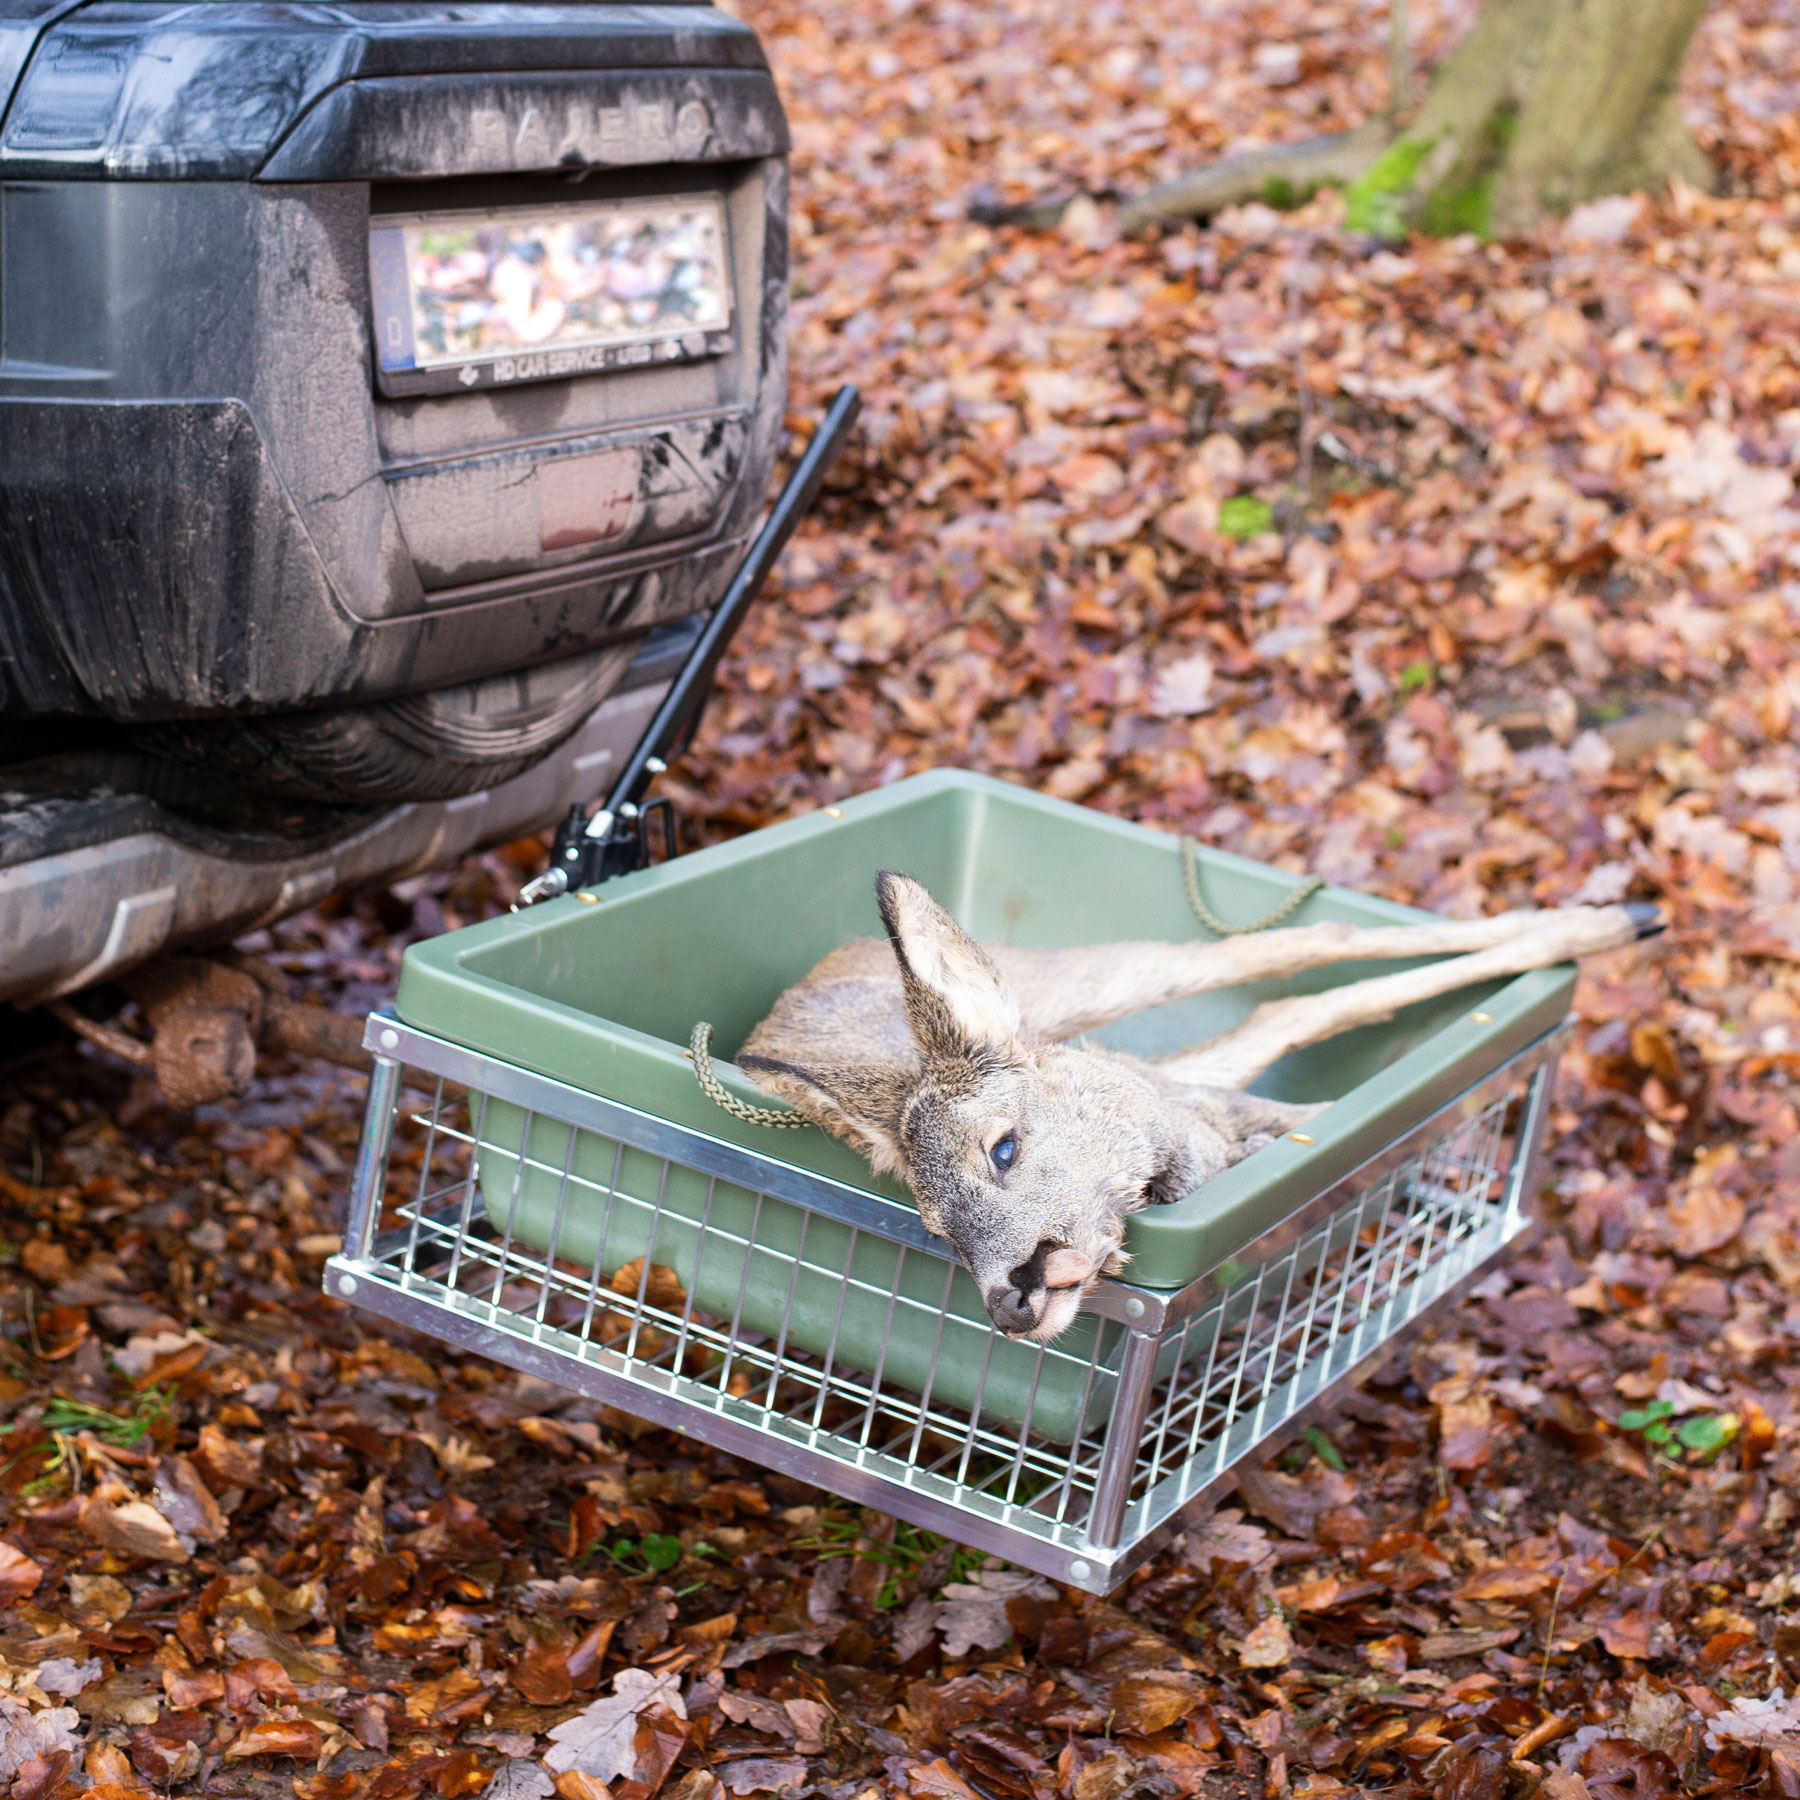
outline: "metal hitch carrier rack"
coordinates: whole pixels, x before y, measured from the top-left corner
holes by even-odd
[[[910,1209],[410,1027],[386,1009],[370,1016],[365,1042],[374,1059],[342,1253],[327,1263],[325,1290],[363,1309],[1090,1592],[1106,1594],[1234,1482],[1237,1467],[1274,1451],[1461,1292],[1530,1227],[1547,1106],[1567,1023],[1540,1038],[1209,1272],[1176,1291],[1103,1280],[1083,1303],[1100,1323],[1079,1359],[1055,1344],[1039,1347],[1026,1395],[987,1405],[985,1359],[966,1405],[936,1394],[944,1310],[925,1377],[904,1386],[885,1369],[898,1308],[921,1312],[920,1263],[948,1296],[959,1266]],[[675,1177],[706,1183],[698,1238],[669,1265],[605,1255],[616,1214],[636,1213],[631,1240],[656,1244],[665,1187]],[[838,1317],[822,1350],[803,1348],[788,1331],[801,1268],[838,1283]],[[703,1312],[692,1299],[702,1253],[742,1259],[736,1310]],[[521,1179],[555,1181],[555,1221],[541,1250],[515,1236]],[[792,1269],[777,1328],[749,1329],[743,1301],[755,1265],[762,1288],[772,1265]],[[838,1328],[848,1303],[885,1318],[878,1353],[844,1357]],[[565,1223],[579,1212],[600,1222],[591,1258],[558,1254]],[[1074,1379],[1081,1402],[1044,1430],[1039,1398]],[[852,1263],[873,1242],[895,1279],[874,1285]],[[726,1190],[755,1204],[713,1207]]]

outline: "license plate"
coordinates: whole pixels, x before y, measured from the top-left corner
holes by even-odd
[[[721,196],[704,194],[625,202],[378,217],[370,228],[370,255],[378,372],[384,392],[405,394],[541,380],[716,354],[730,347],[731,290],[726,221]]]

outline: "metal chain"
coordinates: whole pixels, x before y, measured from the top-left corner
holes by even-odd
[[[1221,938],[1253,934],[1278,925],[1287,918],[1313,894],[1327,885],[1323,878],[1316,876],[1307,877],[1275,907],[1261,918],[1247,924],[1231,925],[1218,918],[1205,903],[1200,894],[1197,875],[1198,845],[1191,837],[1183,836],[1180,841],[1181,865],[1186,897],[1195,916],[1205,928]]]
[[[773,1129],[800,1129],[812,1123],[800,1113],[753,1106],[739,1099],[724,1087],[713,1072],[710,1051],[712,1028],[710,1023],[702,1021],[693,1026],[688,1053],[693,1063],[697,1081],[702,1091],[721,1109],[744,1122]]]

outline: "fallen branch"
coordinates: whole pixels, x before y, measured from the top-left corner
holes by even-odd
[[[65,1000],[53,1000],[45,1003],[45,1009],[68,1029],[98,1047],[138,1068],[149,1068],[152,1060],[151,1046],[121,1030],[90,1019]]]
[[[1235,156],[1152,187],[1121,210],[1120,226],[1129,232],[1161,221],[1205,218],[1229,206],[1264,197],[1273,189],[1300,194],[1324,184],[1355,181],[1388,144],[1390,133],[1385,121],[1373,121],[1354,130]]]

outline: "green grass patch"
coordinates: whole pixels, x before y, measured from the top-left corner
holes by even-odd
[[[48,1443],[40,1442],[5,1464],[8,1471],[27,1456],[45,1456],[43,1470],[19,1491],[27,1498],[36,1498],[75,1478],[81,1454],[76,1440],[85,1435],[105,1447],[135,1450],[155,1439],[157,1432],[171,1423],[172,1390],[166,1386],[153,1389],[138,1398],[129,1414],[116,1414],[90,1404],[54,1395],[46,1406],[37,1428],[48,1435]]]
[[[1226,499],[1220,506],[1218,529],[1222,535],[1241,541],[1272,531],[1274,520],[1272,505],[1265,501],[1254,497],[1240,495]]]
[[[674,1568],[681,1560],[684,1553],[680,1540],[676,1536],[651,1533],[638,1540],[623,1538],[606,1547],[604,1553],[610,1556],[614,1564],[629,1574],[662,1573]]]
[[[1673,1459],[1682,1450],[1698,1462],[1709,1462],[1737,1437],[1741,1422],[1734,1413],[1693,1415],[1672,1424],[1674,1409],[1669,1401],[1658,1399],[1641,1408],[1624,1411],[1618,1421],[1621,1430],[1639,1436],[1646,1445]]]
[[[105,1445],[121,1448],[137,1448],[153,1435],[157,1424],[169,1411],[169,1393],[168,1389],[155,1389],[140,1398],[129,1415],[118,1415],[93,1405],[55,1395],[46,1405],[41,1421],[43,1429],[53,1436],[74,1436],[86,1431]]]
[[[1321,1427],[1311,1426],[1304,1429],[1302,1437],[1319,1461],[1340,1474],[1345,1471],[1347,1466],[1344,1458],[1326,1432]]]
[[[815,1536],[793,1540],[792,1549],[817,1549],[821,1559],[858,1555],[883,1564],[891,1571],[872,1602],[877,1611],[890,1609],[898,1603],[900,1583],[914,1575],[929,1557],[948,1542],[937,1534],[902,1522],[897,1525],[891,1544],[868,1538],[866,1525],[837,1520],[823,1520]],[[955,1546],[945,1584],[968,1581],[974,1572],[988,1566],[1005,1567],[991,1561],[984,1553]]]

